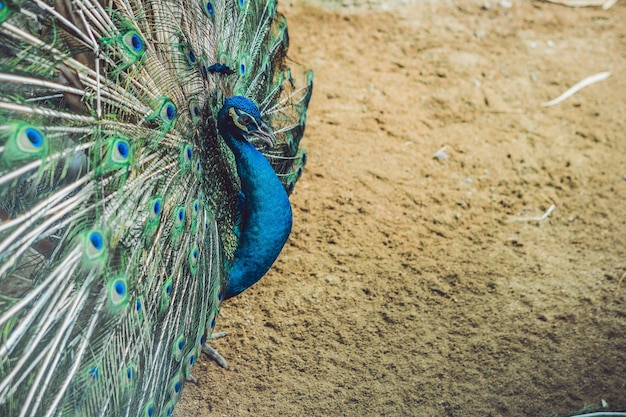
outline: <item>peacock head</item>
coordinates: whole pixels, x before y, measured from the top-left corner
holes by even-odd
[[[253,138],[261,139],[273,148],[275,141],[275,137],[270,127],[263,122],[261,114],[255,103],[249,99],[241,96],[235,96],[230,98],[226,98],[223,106],[218,113],[218,129],[224,138],[240,141],[249,141]]]

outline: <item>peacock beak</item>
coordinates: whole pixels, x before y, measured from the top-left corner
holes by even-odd
[[[264,123],[260,123],[256,131],[250,133],[250,135],[257,138],[262,140],[268,144],[270,148],[273,148],[276,142],[276,138],[271,128]]]

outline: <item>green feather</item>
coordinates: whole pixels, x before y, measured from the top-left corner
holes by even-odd
[[[305,163],[300,147],[313,81],[309,73],[300,85],[290,76],[285,59],[288,40],[286,21],[276,9],[276,0],[178,0],[44,1],[0,0],[0,415],[89,416],[93,415],[168,416],[179,398],[184,379],[191,375],[202,345],[213,332],[241,234],[240,182],[232,153],[217,128],[217,116],[226,98],[241,93],[258,105],[264,121],[272,128],[278,141],[272,150],[256,142],[287,190],[292,191]],[[223,73],[207,71],[214,63],[227,66]]]

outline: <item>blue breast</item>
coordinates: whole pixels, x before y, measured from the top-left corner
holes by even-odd
[[[242,213],[243,219],[239,245],[235,253],[234,261],[230,271],[230,279],[225,291],[225,298],[230,298],[240,293],[258,281],[269,269],[280,253],[290,234],[292,223],[292,213],[287,193],[270,165],[263,155],[252,145],[245,141],[232,140],[230,144],[235,156],[239,176],[241,180],[242,190],[245,198]]]

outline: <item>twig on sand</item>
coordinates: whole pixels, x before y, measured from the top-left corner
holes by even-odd
[[[606,10],[613,6],[618,0],[546,0],[551,3],[560,4],[569,7],[585,7],[602,6],[603,9]]]
[[[548,102],[542,104],[543,107],[549,107],[558,104],[572,96],[579,91],[584,88],[588,86],[598,82],[604,80],[610,76],[610,72],[603,72],[588,77],[573,86],[555,99]]]
[[[552,212],[555,208],[556,207],[553,203],[542,216],[527,217],[515,218],[511,219],[511,221],[542,221],[549,217]]]

